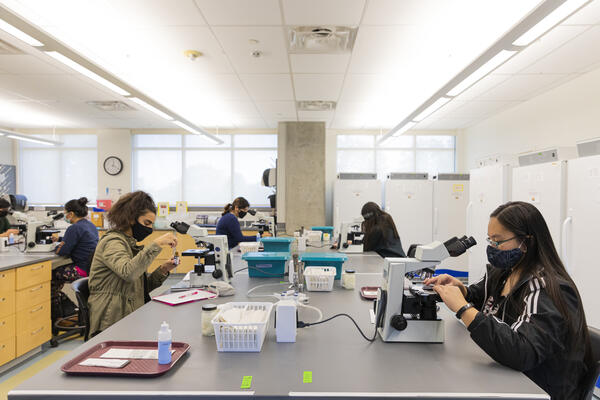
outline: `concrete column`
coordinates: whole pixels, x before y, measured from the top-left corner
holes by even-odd
[[[277,198],[278,222],[285,222],[288,235],[302,226],[306,228],[325,224],[325,197],[326,159],[325,155],[326,145],[326,128],[324,122],[280,122],[278,129],[278,177]]]

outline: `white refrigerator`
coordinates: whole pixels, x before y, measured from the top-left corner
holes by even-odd
[[[382,192],[381,183],[377,178],[377,173],[339,173],[334,185],[333,202],[334,202],[333,213],[333,224],[336,235],[338,234],[342,222],[352,222],[357,219],[362,219],[361,210],[364,204],[368,202],[374,202],[381,206],[382,198]]]
[[[467,207],[467,236],[473,236],[478,243],[468,251],[468,278],[469,284],[479,281],[484,275],[487,263],[486,246],[487,230],[490,214],[500,205],[510,200],[511,165],[497,164],[482,167],[470,171],[469,203]]]
[[[466,221],[466,211],[469,200],[469,174],[438,174],[437,178],[433,182],[433,240],[439,241],[443,242],[454,236],[461,237],[467,234]],[[450,257],[443,261],[438,267],[438,269],[450,269],[462,273],[458,276],[466,276],[468,269],[468,252],[458,257]]]
[[[578,287],[583,303],[588,325],[600,328],[600,296],[598,296],[598,282],[600,282],[600,258],[597,249],[600,245],[599,239],[600,225],[600,155],[577,158],[569,161],[567,185],[567,217],[563,225],[562,234],[563,243],[561,254],[567,270]]]
[[[391,173],[385,183],[385,193],[384,198],[385,210],[392,216],[400,237],[404,251],[407,252],[411,244],[427,244],[433,241],[433,218],[432,214],[433,208],[433,182],[429,180],[427,173]]]

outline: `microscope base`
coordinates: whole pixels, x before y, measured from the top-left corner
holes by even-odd
[[[387,329],[378,328],[379,334],[384,342],[397,342],[420,343],[444,343],[444,321],[440,319],[438,320],[408,320],[406,329],[399,331],[388,325]]]

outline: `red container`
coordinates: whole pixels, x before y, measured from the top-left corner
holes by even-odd
[[[89,358],[98,358],[107,351],[112,348],[134,349],[145,350],[155,350],[159,347],[157,341],[106,341],[96,345],[67,362],[61,368],[62,371],[70,375],[101,376],[119,376],[142,377],[154,377],[162,375],[172,368],[190,348],[189,344],[181,342],[172,342],[172,348],[173,352],[171,363],[162,365],[155,359],[150,360],[146,359],[130,359],[130,362],[122,368],[114,368],[83,366],[78,364]]]
[[[106,200],[97,200],[97,207],[106,211],[109,211],[112,206],[112,200],[104,199]]]

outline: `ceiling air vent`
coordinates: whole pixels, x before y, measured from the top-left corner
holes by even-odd
[[[120,101],[88,101],[87,104],[93,107],[102,111],[137,111],[137,110],[125,103]]]
[[[330,111],[335,110],[336,105],[336,101],[298,101],[297,104],[298,111]]]
[[[0,55],[9,55],[24,54],[22,51],[8,43],[4,41],[0,40]]]
[[[290,53],[334,54],[337,53],[348,53],[352,51],[354,44],[358,28],[347,27],[343,26],[296,26],[292,27],[288,27],[288,45]]]

